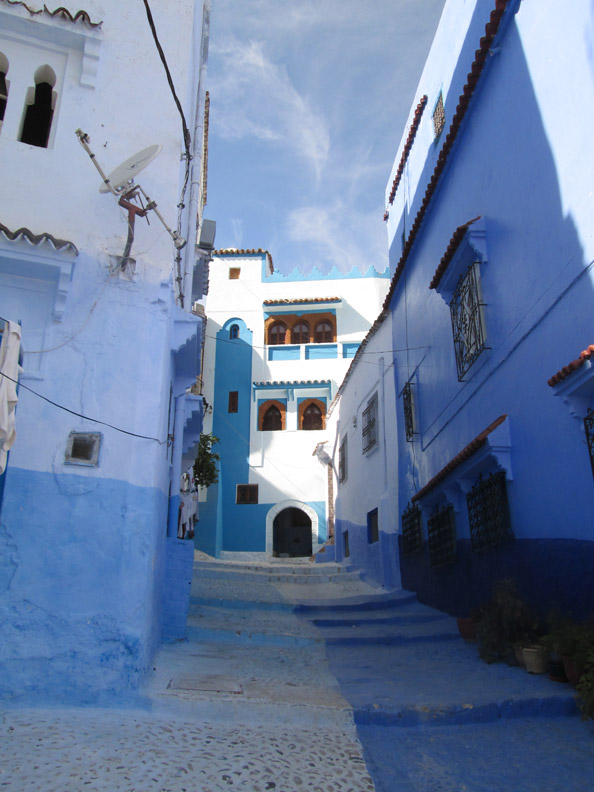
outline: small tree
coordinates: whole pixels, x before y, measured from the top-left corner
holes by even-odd
[[[218,472],[216,462],[220,459],[220,455],[212,450],[213,445],[219,442],[219,438],[210,433],[200,435],[198,454],[193,466],[194,475],[196,481],[199,486],[206,488],[218,481]]]

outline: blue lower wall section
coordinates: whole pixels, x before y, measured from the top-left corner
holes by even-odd
[[[166,541],[166,559],[163,605],[162,640],[169,642],[184,639],[186,632],[186,624],[188,612],[193,571],[194,551],[194,542],[170,537]]]
[[[368,539],[368,528],[343,519],[337,519],[335,525],[335,561],[343,561],[350,564],[353,568],[362,570],[362,577],[389,588],[399,583],[398,564],[398,534],[380,531],[378,542],[369,543]],[[344,558],[344,544],[343,535],[348,530],[349,540],[350,558]]]
[[[544,617],[552,607],[573,613],[578,619],[594,615],[594,541],[555,539],[516,540],[480,554],[471,552],[470,540],[458,540],[457,545],[457,560],[444,568],[430,569],[428,547],[426,541],[422,551],[401,559],[402,586],[406,589],[416,592],[420,601],[456,616],[467,616],[471,608],[489,600],[494,581],[504,578],[515,578],[519,594]]]
[[[0,521],[0,620],[2,624],[2,641],[0,645],[0,699],[18,702],[89,704],[120,700],[139,683],[161,638],[167,495],[162,491],[89,475],[41,473],[10,467],[8,471]]]

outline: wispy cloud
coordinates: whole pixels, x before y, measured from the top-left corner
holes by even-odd
[[[268,56],[262,43],[254,41],[245,42],[229,38],[224,45],[215,48],[219,66],[217,73],[210,76],[210,88],[215,106],[212,119],[217,135],[228,140],[251,138],[274,143],[287,148],[295,155],[312,167],[317,177],[320,177],[330,149],[330,136],[324,116],[313,107],[306,97],[301,95],[292,82],[284,66],[274,63]]]

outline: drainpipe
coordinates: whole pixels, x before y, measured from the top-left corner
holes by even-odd
[[[180,489],[182,454],[182,448],[185,418],[185,392],[180,395],[175,397],[175,408],[173,432],[172,464],[170,489],[167,537],[177,537],[179,517]]]
[[[204,0],[200,47],[200,61],[192,143],[192,161],[190,167],[189,202],[187,218],[187,230],[185,236],[187,242],[182,285],[182,293],[189,301],[191,296],[193,273],[196,255],[196,245],[198,234],[198,223],[201,219],[199,206],[201,193],[203,166],[204,110],[206,95],[206,79],[209,35],[211,4],[210,0]],[[191,311],[191,304],[185,307]]]

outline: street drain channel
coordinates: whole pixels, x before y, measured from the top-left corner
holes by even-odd
[[[181,690],[213,692],[239,694],[243,694],[243,689],[239,681],[233,677],[225,675],[213,674],[208,675],[194,674],[183,674],[169,680],[168,689]]]

